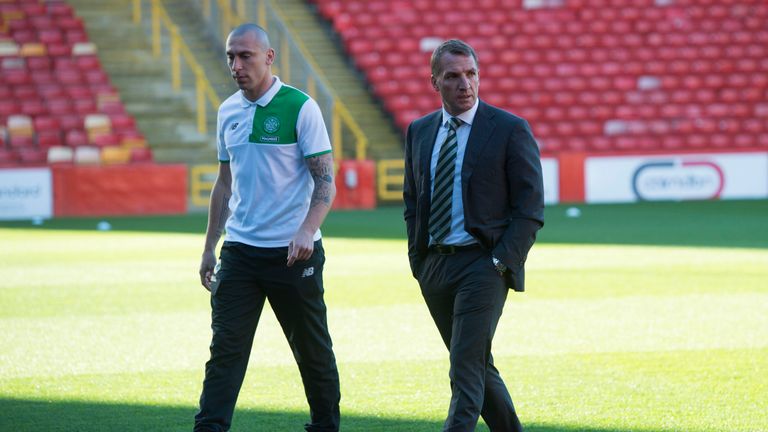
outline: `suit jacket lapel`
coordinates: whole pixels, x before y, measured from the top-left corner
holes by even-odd
[[[420,154],[420,171],[424,178],[424,183],[426,190],[424,191],[426,196],[430,197],[431,181],[430,182],[431,175],[430,168],[432,155],[435,145],[435,141],[442,119],[442,111],[436,111],[427,123],[425,127],[425,133],[418,134]]]
[[[493,120],[493,114],[487,110],[487,105],[480,100],[477,112],[476,112],[468,139],[462,167],[462,184],[465,190],[479,156],[489,143],[489,138],[491,137],[495,127],[495,123]]]

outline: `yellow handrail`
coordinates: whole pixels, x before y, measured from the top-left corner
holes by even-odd
[[[310,65],[312,69],[317,75],[317,80],[324,84],[334,101],[334,107],[332,115],[332,136],[334,152],[339,157],[341,157],[342,140],[341,123],[347,126],[355,137],[356,141],[356,160],[363,160],[366,158],[367,144],[367,138],[349,111],[340,99],[327,84],[326,80],[310,52],[299,39],[294,39],[295,44],[302,56]],[[290,29],[290,34],[297,34],[280,10],[271,5],[271,0],[270,5],[272,10],[279,18],[283,25]],[[290,71],[283,69],[281,73],[285,76],[290,76]],[[283,68],[288,68],[290,65],[287,60],[282,65]],[[286,54],[287,50],[283,50],[284,58],[288,57]],[[270,0],[262,0],[262,4]]]
[[[133,3],[132,16],[133,14],[133,24],[138,26],[141,22],[142,14],[142,7],[141,0],[134,0]]]
[[[245,4],[244,0],[237,0],[237,4],[236,11],[233,11],[228,0],[216,0],[217,10],[220,11],[218,27],[220,32],[219,36],[221,40],[225,40],[230,30],[243,22],[240,18],[245,16]],[[210,21],[212,14],[211,0],[202,0],[201,11],[206,19]]]
[[[195,77],[197,128],[201,134],[207,134],[207,114],[206,99],[210,102],[212,109],[216,111],[221,102],[196,58],[186,44],[177,27],[173,22],[159,0],[151,0],[151,21],[153,56],[159,58],[162,54],[162,29],[166,28],[170,39],[171,80],[174,91],[180,91],[182,84],[182,59],[186,62]],[[142,19],[141,12],[141,0],[133,0],[134,23],[141,23]]]
[[[367,148],[367,138],[345,105],[341,101],[337,99],[334,105],[335,114],[339,116],[340,118],[352,132],[356,139],[356,149],[355,151],[357,160],[365,160]],[[341,138],[339,135],[339,147],[341,144]]]

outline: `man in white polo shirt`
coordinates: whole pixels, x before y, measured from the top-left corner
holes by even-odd
[[[325,259],[319,228],[330,209],[335,193],[331,147],[320,109],[315,101],[304,93],[281,82],[270,70],[275,57],[265,30],[254,24],[242,24],[230,33],[226,44],[229,68],[240,90],[223,102],[218,112],[217,139],[219,166],[218,176],[212,190],[205,244],[199,271],[202,285],[211,292],[212,324],[213,335],[198,412],[195,418],[195,431],[226,431],[230,429],[234,408],[247,366],[255,332],[264,303],[268,300],[286,336],[300,371],[310,409],[311,420],[305,426],[306,431],[338,431],[340,394],[338,374],[327,323],[323,291],[322,271]],[[225,227],[227,232],[216,269],[215,249]]]

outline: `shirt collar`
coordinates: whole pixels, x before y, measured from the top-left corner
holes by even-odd
[[[452,116],[446,111],[444,107],[442,109],[442,125],[445,125],[448,120],[452,117],[457,117],[465,123],[471,126],[479,105],[479,98],[477,98],[475,103],[472,108],[456,116]]]
[[[273,98],[281,88],[282,83],[278,76],[273,76],[274,79],[272,84],[268,90],[258,100],[254,101],[249,100],[243,95],[242,91],[240,92],[241,102],[241,107],[246,108],[255,104],[263,107],[269,104]]]

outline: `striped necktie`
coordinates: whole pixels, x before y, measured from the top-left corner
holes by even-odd
[[[441,243],[450,232],[451,222],[455,164],[457,151],[457,138],[456,129],[463,123],[460,119],[453,117],[446,122],[448,129],[446,140],[441,146],[435,171],[434,186],[432,197],[429,224],[429,231],[435,243]]]

